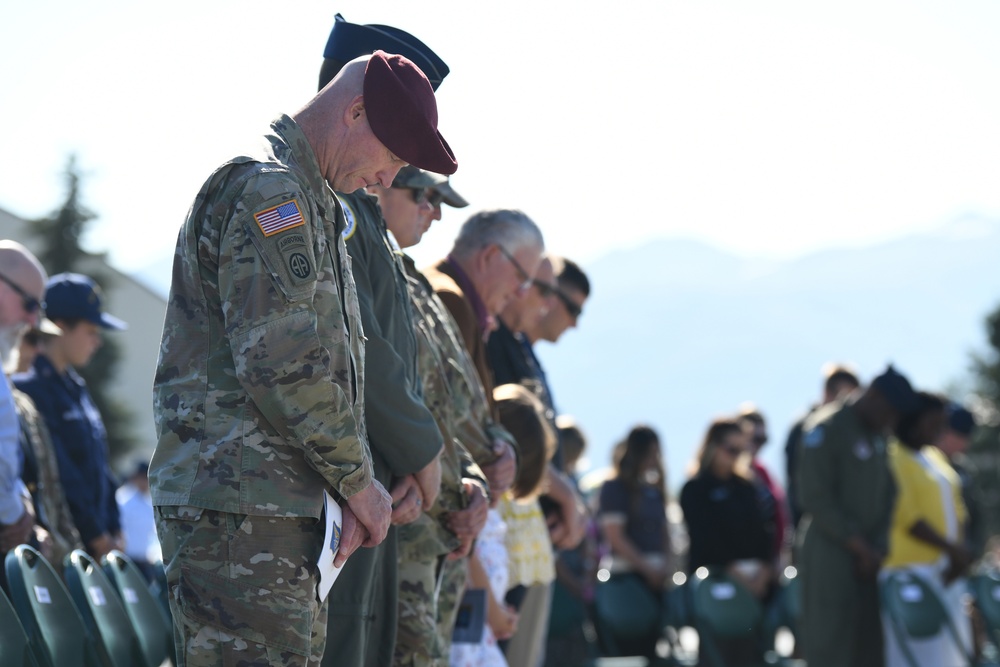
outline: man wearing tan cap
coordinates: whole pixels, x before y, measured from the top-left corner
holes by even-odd
[[[318,570],[321,553],[335,545],[324,542],[322,513],[327,490],[343,509],[343,522],[335,563],[340,566],[358,546],[375,546],[385,538],[390,518],[390,496],[374,477],[365,426],[363,336],[355,287],[342,235],[347,221],[332,190],[351,191],[374,183],[388,185],[406,162],[450,174],[458,165],[437,129],[437,106],[428,78],[406,58],[379,52],[353,60],[301,110],[273,121],[263,152],[230,160],[211,175],[198,195],[180,232],[154,390],[154,408],[159,436],[149,473],[168,582],[178,665],[259,664],[318,665],[326,643],[326,600],[320,600]],[[361,664],[357,655],[337,664]],[[333,641],[325,650],[339,652]]]

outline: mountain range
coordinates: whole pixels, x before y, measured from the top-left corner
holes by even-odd
[[[770,441],[762,453],[763,462],[784,478],[784,442],[789,426],[821,395],[821,365],[830,361],[851,363],[865,382],[892,363],[919,388],[945,392],[960,399],[970,384],[970,354],[986,352],[984,317],[1000,306],[1000,220],[967,214],[936,229],[868,247],[830,249],[787,260],[765,260],[741,256],[693,240],[665,239],[610,253],[584,266],[592,282],[592,294],[576,329],[568,331],[558,344],[537,344],[559,411],[574,416],[588,437],[587,468],[608,466],[611,448],[634,424],[647,423],[660,432],[671,490],[678,491],[705,430],[714,417],[733,413],[747,401],[757,406],[769,421]],[[144,268],[136,277],[165,296],[169,288],[169,260]]]

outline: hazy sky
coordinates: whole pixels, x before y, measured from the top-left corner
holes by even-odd
[[[113,263],[126,272],[172,253],[177,227],[200,184],[216,165],[255,140],[275,115],[295,110],[313,94],[322,51],[335,11],[354,22],[391,24],[406,29],[433,47],[452,69],[439,92],[440,127],[460,160],[454,185],[474,206],[466,211],[448,211],[416,255],[426,262],[446,252],[459,222],[475,207],[521,207],[542,226],[551,250],[584,260],[655,237],[692,236],[751,254],[788,256],[831,245],[859,245],[932,226],[965,211],[1000,214],[1000,4],[994,0],[875,2],[682,2],[666,0],[601,3],[517,1],[490,4],[440,0],[431,3],[298,0],[185,0],[154,4],[117,0],[5,2],[0,12],[0,114],[8,157],[0,162],[0,206],[26,218],[46,214],[62,200],[61,173],[68,153],[75,152],[86,175],[85,204],[100,215],[87,242],[91,250],[110,250]]]

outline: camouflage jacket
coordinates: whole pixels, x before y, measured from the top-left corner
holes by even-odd
[[[441,451],[442,437],[433,417],[424,403],[417,367],[417,345],[410,299],[400,259],[388,241],[381,212],[376,198],[361,190],[350,194],[336,194],[343,205],[350,231],[346,235],[346,244],[351,257],[365,335],[365,397],[366,423],[373,456],[384,461],[393,475],[401,477],[421,470]],[[376,475],[382,475],[383,465],[375,463]]]
[[[217,170],[203,185],[180,231],[154,387],[154,413],[159,437],[149,473],[154,505],[188,505],[241,514],[320,517],[326,486],[348,497],[371,484],[372,470],[363,415],[363,335],[353,277],[342,235],[345,224],[343,210],[322,175],[310,145],[294,121],[284,115],[273,123],[260,155],[234,158]]]
[[[401,554],[425,558],[450,552],[458,546],[458,539],[447,529],[445,521],[449,512],[466,507],[462,478],[469,477],[486,480],[476,464],[492,462],[495,458],[492,449],[493,438],[513,440],[506,430],[492,421],[483,388],[474,365],[465,349],[451,314],[431,287],[425,276],[416,269],[411,258],[402,256],[413,305],[418,339],[418,364],[424,389],[424,399],[444,436],[445,448],[442,458],[442,479],[440,496],[433,509],[419,520],[400,528]]]
[[[64,557],[74,549],[84,547],[73,520],[62,486],[52,440],[44,420],[29,396],[14,388],[13,396],[19,417],[25,460],[22,476],[35,503],[37,522],[47,529],[53,540],[53,551],[49,558],[54,567],[61,568]]]

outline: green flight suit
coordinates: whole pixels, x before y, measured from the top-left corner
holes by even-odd
[[[882,626],[879,610],[877,581],[874,576],[862,578],[855,574],[855,559],[845,546],[850,537],[859,536],[884,556],[888,550],[888,537],[895,499],[895,485],[888,465],[885,434],[869,431],[861,421],[853,401],[825,406],[808,417],[799,446],[798,479],[804,518],[801,530],[799,565],[803,597],[801,625],[806,659],[810,667],[877,667],[884,664]]]
[[[365,416],[376,478],[389,490],[394,479],[422,470],[442,449],[442,436],[432,414],[424,404],[417,364],[417,344],[409,294],[400,259],[389,243],[378,200],[361,190],[350,194],[337,193],[347,217],[346,246],[350,255],[365,335]],[[384,542],[372,549],[360,549],[348,559],[329,597],[327,651],[322,664],[332,667],[359,665],[382,667],[391,663],[396,638],[399,585],[397,568],[399,531],[392,525]]]

